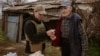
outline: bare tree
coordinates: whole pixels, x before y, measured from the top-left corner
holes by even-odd
[[[4,5],[7,5],[11,7],[13,7],[18,4],[22,4],[25,3],[26,0],[4,0],[6,1],[2,1],[3,6]]]
[[[16,0],[14,1],[18,4],[22,4],[26,2],[28,0]]]

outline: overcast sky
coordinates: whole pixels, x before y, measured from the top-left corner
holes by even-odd
[[[38,0],[26,0],[26,2],[33,2]],[[7,1],[5,0],[1,0],[0,0],[0,4],[2,1],[5,2]]]
[[[7,1],[5,0],[0,0],[0,17],[1,19],[2,11],[2,3],[1,5],[2,1],[5,2]],[[26,0],[26,3],[38,1],[36,0]]]
[[[38,0],[27,0],[27,2],[33,2]]]

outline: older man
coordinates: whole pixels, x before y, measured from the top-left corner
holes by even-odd
[[[55,46],[60,46],[61,48],[62,56],[86,56],[86,54],[88,43],[88,38],[86,36],[86,32],[85,34],[84,27],[82,25],[82,21],[81,16],[76,13],[72,12],[72,10],[73,10],[71,5],[73,5],[69,2],[62,2],[60,6],[61,17],[59,21],[58,22],[56,29],[55,34],[55,36],[54,37],[50,37],[53,38],[55,39],[51,39],[53,40],[53,41],[52,45]],[[56,36],[56,40],[55,37]]]

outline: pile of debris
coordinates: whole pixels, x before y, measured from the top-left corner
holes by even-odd
[[[86,10],[78,9],[77,8],[77,12],[81,15],[83,19],[83,23],[85,27],[85,29],[87,33],[89,39],[91,40],[91,39],[95,42],[99,44],[100,42],[100,18],[99,20],[100,16],[100,6],[99,8],[100,4],[100,1],[95,2],[86,4],[88,5],[92,8],[89,9],[89,6]],[[85,4],[84,3],[84,5],[85,5]]]
[[[99,38],[100,38],[100,0],[99,2],[95,2],[93,6],[94,6],[93,16],[94,15],[95,16],[95,20],[96,26],[95,25],[96,37]]]

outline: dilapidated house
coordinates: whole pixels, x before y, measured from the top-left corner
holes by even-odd
[[[44,21],[44,24],[45,22],[47,28],[49,29],[51,28],[55,28],[56,23],[60,16],[59,10],[58,8],[62,0],[56,0],[58,1],[54,0],[40,0],[36,2],[33,2],[25,4],[21,4],[17,5],[14,7],[8,8],[10,9],[3,10],[3,17],[2,21],[3,19],[3,23],[2,30],[4,31],[4,35],[8,35],[6,36],[8,37],[15,42],[17,41],[18,42],[22,41],[20,40],[24,37],[24,33],[23,31],[24,23],[26,22],[24,22],[26,18],[28,18],[32,13],[33,15],[32,11],[33,13],[34,7],[35,5],[40,4],[45,6],[46,10],[48,13],[46,16],[47,17]],[[91,32],[95,32],[94,28],[96,27],[96,23],[95,22],[99,21],[98,20],[95,14],[95,16],[92,14],[94,14],[93,11],[95,11],[94,8],[95,6],[92,5],[96,3],[96,0],[75,0],[73,6],[74,4],[75,10],[75,12],[77,12],[82,16],[84,25],[85,27],[86,33],[87,31],[89,38],[93,33]],[[96,36],[99,35],[98,32],[95,34]],[[95,20],[96,20],[98,21],[94,21]],[[99,30],[99,27],[98,28]]]
[[[44,21],[44,22],[49,30],[49,28],[55,28],[56,20],[58,19],[59,15],[57,15],[58,13],[57,14],[54,12],[58,12],[57,7],[58,9],[59,5],[55,5],[51,4],[53,5],[49,4],[54,2],[51,2],[47,3],[43,2],[42,3],[40,2],[35,2],[31,3],[22,5],[18,5],[14,7],[8,8],[10,9],[3,10],[3,20],[2,18],[3,23],[2,30],[4,31],[4,35],[5,35],[11,40],[15,42],[17,41],[17,42],[21,41],[21,40],[24,36],[24,31],[23,33],[24,29],[23,31],[24,27],[25,19],[26,19],[32,14],[34,13],[32,13],[34,9],[34,6],[40,3],[45,6],[46,8],[47,13],[48,11],[48,15],[46,15],[47,17]]]

